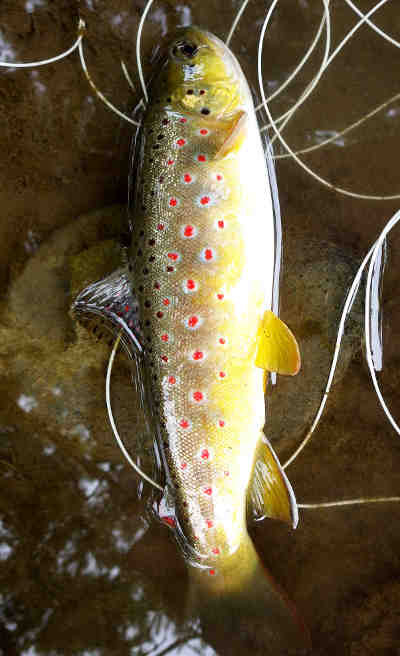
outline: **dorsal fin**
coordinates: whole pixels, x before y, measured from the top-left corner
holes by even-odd
[[[266,517],[283,520],[291,524],[295,529],[298,522],[298,511],[295,496],[289,481],[285,474],[273,449],[267,438],[262,434],[256,454],[253,471],[253,478],[248,489],[248,511],[254,519],[261,520]]]
[[[107,334],[113,342],[122,329],[121,341],[129,352],[136,351],[142,352],[142,335],[139,322],[139,308],[137,300],[133,295],[127,268],[125,267],[117,270],[107,277],[88,286],[78,295],[72,306],[72,314],[79,322],[100,340]]]

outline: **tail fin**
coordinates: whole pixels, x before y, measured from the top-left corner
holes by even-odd
[[[281,656],[305,654],[310,647],[310,638],[305,626],[297,615],[295,608],[269,574],[261,562],[246,531],[237,552],[221,560],[217,568],[205,570],[190,566],[189,576],[190,582],[190,611],[200,617],[204,639],[224,656],[243,656],[243,654],[259,654],[265,656]]]

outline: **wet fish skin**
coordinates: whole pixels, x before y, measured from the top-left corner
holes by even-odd
[[[178,532],[190,557],[215,574],[226,556],[234,552],[246,534],[246,492],[252,471],[254,456],[265,420],[262,370],[255,366],[257,335],[263,314],[270,301],[274,251],[272,208],[265,160],[249,89],[235,58],[217,38],[191,27],[171,46],[170,55],[151,87],[149,108],[144,119],[140,144],[131,257],[132,284],[139,301],[145,343],[147,367],[151,370],[151,397],[157,399],[162,448]],[[173,53],[177,43],[191,43],[199,47],[196,57],[177,59]]]
[[[297,509],[293,491],[262,429],[265,421],[264,380],[266,370],[295,375],[300,365],[298,346],[290,330],[270,311],[274,262],[274,219],[268,174],[251,96],[242,71],[229,49],[213,35],[195,28],[187,28],[172,44],[167,58],[150,88],[150,100],[139,139],[132,240],[128,267],[88,287],[77,298],[72,309],[79,320],[92,322],[99,315],[115,335],[123,328],[122,342],[134,358],[136,339],[141,340],[153,425],[165,474],[165,489],[159,505],[161,518],[174,529],[189,569],[191,598],[206,626],[222,623],[228,630],[260,635],[267,654],[281,654],[307,642],[301,622],[260,561],[246,528],[246,503],[254,515],[280,518],[297,525]]]

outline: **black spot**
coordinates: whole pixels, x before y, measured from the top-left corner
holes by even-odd
[[[204,115],[208,115],[210,114],[210,110],[207,108],[203,108],[202,107],[201,112]]]
[[[167,103],[171,103],[172,101],[171,97],[168,97],[166,100]]]
[[[142,293],[144,289],[143,285],[140,285],[138,288],[139,292]]]
[[[151,255],[153,256],[150,256],[149,261],[150,262],[154,262],[155,260],[155,256]]]
[[[138,257],[139,256],[142,256],[143,254],[142,250],[140,248],[137,252]]]
[[[151,302],[148,300],[146,300],[144,304],[144,305],[146,308],[150,308],[151,306]]]
[[[144,235],[144,230],[141,230],[139,234],[140,237],[143,237]]]
[[[150,322],[151,324],[150,320],[146,320],[145,322],[145,326],[150,326]]]
[[[155,244],[155,239],[153,238],[148,241],[150,242],[148,242],[150,246],[154,246]]]
[[[128,268],[129,271],[132,272],[133,268],[131,263],[129,263]]]
[[[144,268],[143,270],[143,274],[146,275],[149,273],[149,269],[148,268]]]
[[[151,342],[152,340],[151,336],[147,336],[146,339],[148,342]]]
[[[163,139],[165,135],[161,134],[160,133],[157,137],[158,140],[162,140]]]
[[[194,90],[193,89],[189,89],[187,92],[187,95],[192,95],[194,94]]]

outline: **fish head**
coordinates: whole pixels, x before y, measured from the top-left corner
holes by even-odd
[[[188,27],[179,31],[173,41],[169,43],[168,54],[161,69],[152,86],[165,109],[202,116],[211,119],[229,119],[239,111],[247,108],[251,96],[245,78],[235,57],[228,47],[215,35],[195,27]]]

